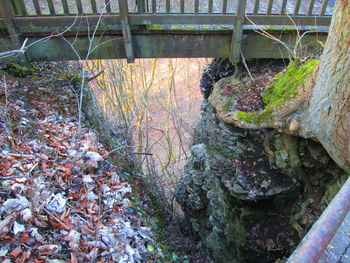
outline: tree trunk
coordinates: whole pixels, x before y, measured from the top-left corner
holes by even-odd
[[[319,67],[314,88],[313,88],[307,111],[303,123],[304,137],[316,137],[335,161],[346,171],[350,171],[350,0],[338,0],[335,9],[328,37]]]

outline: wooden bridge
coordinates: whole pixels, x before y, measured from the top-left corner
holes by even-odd
[[[181,57],[229,57],[234,62],[238,61],[241,55],[248,59],[255,58],[274,58],[289,57],[292,50],[302,47],[302,53],[311,54],[320,52],[320,42],[325,42],[331,18],[334,0],[203,0],[55,0],[0,0],[0,52],[18,49],[26,50],[25,54],[6,59],[21,61],[40,61],[127,58],[131,63],[134,58]]]

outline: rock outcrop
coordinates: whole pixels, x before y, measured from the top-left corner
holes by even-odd
[[[205,99],[202,104],[201,117],[193,138],[192,155],[186,166],[176,192],[176,198],[181,205],[186,217],[186,221],[190,226],[194,235],[199,238],[201,244],[215,262],[240,262],[273,262],[277,259],[288,255],[297,244],[307,229],[312,225],[330,198],[326,189],[329,182],[341,177],[342,172],[332,161],[320,144],[313,141],[282,134],[273,129],[253,130],[243,129],[224,122],[217,115],[215,108],[207,100],[212,90],[209,81],[207,87],[201,86]],[[207,70],[211,67],[217,68],[217,63],[226,64],[219,60],[214,60]]]

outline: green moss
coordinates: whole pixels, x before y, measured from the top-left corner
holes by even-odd
[[[275,81],[268,85],[263,95],[263,100],[266,105],[272,105],[277,106],[288,100],[292,97],[296,95],[298,91],[298,87],[304,84],[307,76],[311,74],[319,62],[319,60],[314,59],[310,59],[299,66],[299,62],[293,62],[287,67],[286,72],[282,74],[278,74]]]
[[[233,220],[233,221],[226,225],[225,230],[224,228],[224,233],[228,241],[238,245],[242,245],[245,242],[246,238],[246,232],[244,227],[240,222],[239,220]]]
[[[196,29],[194,25],[174,25],[170,27],[172,28],[170,29],[175,30],[194,30]]]
[[[286,69],[285,73],[279,73],[276,77],[275,81],[268,85],[265,90],[263,94],[263,101],[265,104],[264,110],[255,112],[238,112],[237,116],[239,120],[259,125],[260,124],[271,119],[276,108],[280,106],[287,101],[294,97],[298,92],[298,88],[306,82],[307,78],[313,71],[319,62],[319,60],[313,59],[308,59],[305,63],[301,64],[296,61],[292,62]]]
[[[271,119],[273,116],[273,109],[270,107],[268,107],[261,111],[253,112],[245,112],[239,111],[237,114],[238,119],[245,122],[250,123],[256,124],[258,125],[269,119]]]
[[[148,26],[148,28],[146,29],[151,30],[160,30],[164,29],[164,26],[162,25],[156,24],[155,24]]]

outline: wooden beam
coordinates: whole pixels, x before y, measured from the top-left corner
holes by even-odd
[[[240,61],[241,45],[243,33],[243,27],[245,18],[246,4],[246,0],[238,0],[237,11],[237,19],[236,17],[233,33],[231,42],[230,57],[230,61],[235,65]]]
[[[194,57],[215,57],[228,58],[232,36],[232,31],[225,34],[167,34],[146,34],[142,31],[133,31],[133,37],[135,48],[135,58]],[[242,51],[246,59],[261,58],[287,58],[289,54],[284,48],[275,41],[262,36],[251,30],[244,30],[245,37],[242,43]],[[77,56],[68,44],[62,38],[51,38],[50,40],[41,42],[31,47],[28,52],[32,60],[39,61],[62,60],[77,60]],[[100,43],[106,43],[95,50],[88,59],[103,59],[126,58],[124,46],[124,40],[121,34],[115,35],[103,34],[100,39]],[[305,34],[303,40],[310,52],[311,53],[320,47],[318,40],[323,41],[327,38],[327,34],[319,35],[315,33]],[[83,58],[89,48],[90,40],[85,36],[73,35],[65,37],[71,42],[75,40],[77,51]],[[291,45],[295,44],[296,38],[295,31],[285,32],[279,35],[281,41]],[[11,47],[11,43],[10,39],[0,39],[0,51],[7,50]],[[29,45],[42,37],[33,37],[28,40]],[[217,47],[218,43],[220,43],[220,48]]]
[[[14,48],[18,48],[21,46],[19,36],[17,32],[16,28],[14,24],[13,17],[14,19],[14,13],[10,0],[1,0],[0,3],[0,11],[1,15],[4,19],[5,25],[7,30],[9,34]]]
[[[128,63],[133,63],[135,57],[134,53],[134,49],[131,32],[129,24],[129,19],[128,14],[129,14],[127,1],[123,0],[118,0],[119,5],[120,15],[121,18],[124,43],[124,47],[127,60]]]
[[[178,24],[181,20],[181,24],[188,25],[206,25],[210,24],[215,25],[232,25],[232,20],[234,23],[237,15],[231,14],[222,15],[218,14],[202,14],[198,15],[194,14],[159,14],[155,15],[149,14],[137,14],[131,13],[129,16],[129,25],[134,26],[156,25]],[[86,20],[87,18],[90,26],[95,25],[99,19],[99,15],[79,16],[69,15],[71,16],[60,16],[20,17],[13,17],[13,23],[20,32],[49,32],[57,31],[57,29],[72,25],[75,21],[82,26],[87,25]],[[264,15],[246,15],[255,25],[269,25],[273,26],[277,25],[294,26],[294,23],[301,26],[330,26],[331,16],[325,16],[321,17],[317,16],[299,16],[295,17],[286,15],[282,16],[272,15],[268,16]],[[113,26],[121,23],[122,18],[120,16],[112,15],[104,15],[103,20],[105,25]],[[248,19],[243,22],[247,25],[251,25]],[[36,30],[32,31],[34,27]]]
[[[68,5],[67,0],[62,0],[62,4],[63,10],[65,15],[69,15],[70,13]]]

